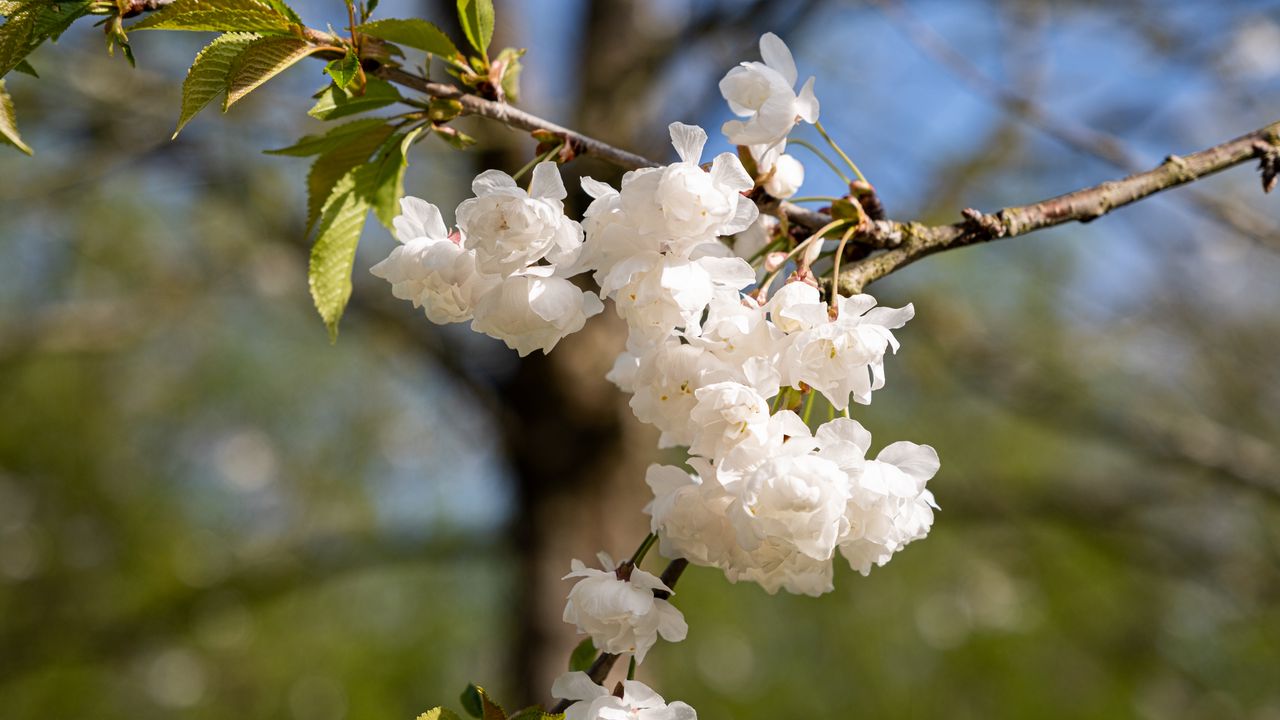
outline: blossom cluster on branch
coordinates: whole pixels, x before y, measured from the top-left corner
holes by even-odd
[[[372,271],[390,282],[395,296],[415,302],[434,323],[470,321],[473,330],[495,337],[523,355],[551,349],[610,301],[629,329],[626,345],[607,377],[628,394],[635,416],[660,430],[660,447],[688,447],[688,468],[654,464],[644,478],[655,496],[646,509],[663,555],[721,569],[729,580],[756,582],[767,591],[819,595],[832,590],[833,560],[838,552],[863,575],[930,530],[936,505],[926,484],[940,467],[931,447],[895,441],[870,458],[871,434],[847,414],[851,402],[866,404],[885,383],[885,354],[900,347],[893,333],[913,317],[913,307],[881,308],[870,295],[824,296],[813,266],[824,259],[822,231],[784,253],[764,253],[764,245],[791,242],[777,222],[766,223],[750,195],[760,189],[776,198],[793,194],[803,180],[803,166],[783,151],[795,124],[819,119],[812,77],[798,93],[796,65],[783,41],[770,33],[760,40],[763,62],[743,62],[719,84],[735,116],[722,130],[753,168],[728,151],[703,164],[707,134],[701,127],[673,122],[669,130],[678,161],[626,173],[618,188],[584,177],[581,188],[593,199],[580,222],[564,215],[565,188],[554,162],[537,163],[527,191],[505,172],[487,170],[473,181],[474,197],[457,206],[457,230],[449,233],[436,206],[406,197],[394,226],[401,245]],[[688,628],[662,580],[636,567],[647,545],[632,560],[618,565],[602,554],[600,570],[574,560],[566,579],[576,579],[563,615],[603,653],[632,653],[639,663],[659,639],[682,641]],[[579,672],[558,679],[554,693],[570,702],[568,718],[695,717],[688,705],[667,705],[649,688],[632,682],[613,695]],[[820,397],[832,416],[814,429],[809,420]],[[599,292],[583,291],[568,278],[589,273]],[[795,268],[782,286],[770,294],[770,282],[794,260]],[[764,236],[757,249],[732,237]]]

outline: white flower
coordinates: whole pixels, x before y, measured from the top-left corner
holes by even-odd
[[[932,493],[926,489],[926,484],[936,473],[940,466],[936,451],[931,447],[908,442],[895,442],[884,448],[874,460],[863,460],[872,440],[870,435],[856,420],[837,418],[821,426],[816,435],[820,447],[819,455],[839,465],[851,477],[850,497],[845,514],[850,528],[840,542],[840,552],[854,569],[866,576],[873,566],[883,566],[895,552],[914,540],[923,538],[931,527],[936,506]]]
[[[694,427],[694,438],[690,446],[690,453],[708,458],[718,458],[727,450],[750,437],[762,437],[768,432],[770,409],[767,400],[752,388],[737,382],[730,381],[713,383],[695,390],[696,403],[690,413],[690,418]]]
[[[689,462],[700,471],[694,475],[678,467],[653,464],[649,467],[645,479],[654,494],[654,500],[644,509],[651,517],[651,530],[659,535],[661,554],[671,558],[684,558],[697,565],[723,567],[729,563],[736,546],[733,527],[728,523],[727,508],[733,499],[715,479],[709,464],[694,458]]]
[[[691,444],[695,433],[690,414],[697,402],[696,391],[705,385],[731,377],[728,368],[711,353],[699,347],[669,340],[649,350],[640,356],[633,381],[635,392],[630,401],[630,405],[637,418],[658,428],[662,433],[659,440],[660,448]]]
[[[627,321],[631,331],[628,347],[645,347],[664,340],[678,327],[695,335],[703,312],[721,287],[737,290],[754,282],[755,273],[743,259],[707,256],[690,258],[665,253],[641,252],[617,264],[601,284],[601,295],[614,298],[617,313]]]
[[[475,299],[499,281],[496,276],[481,275],[477,270],[474,252],[465,250],[450,238],[440,213],[436,206],[414,197],[401,198],[402,214],[393,220],[397,238],[402,244],[393,249],[388,257],[371,268],[371,273],[391,283],[393,296],[412,301],[416,307],[422,307],[430,321],[441,324],[471,320]]]
[[[680,611],[665,599],[654,598],[654,590],[673,592],[659,578],[638,568],[631,568],[630,580],[619,579],[612,561],[603,553],[600,558],[605,567],[602,571],[586,567],[581,561],[573,560],[570,573],[562,579],[581,578],[570,591],[563,615],[564,622],[576,625],[580,633],[589,634],[595,647],[602,651],[617,654],[634,652],[637,662],[642,662],[649,649],[655,644],[659,635],[669,642],[683,641],[687,633],[687,625]]]
[[[837,318],[824,323],[814,325],[795,334],[783,358],[783,383],[795,387],[804,382],[820,392],[838,409],[847,408],[851,393],[854,400],[865,405],[870,402],[872,391],[883,387],[885,382],[883,357],[887,349],[897,350],[898,344],[890,330],[901,327],[915,315],[911,304],[901,308],[874,307],[875,299],[868,295],[837,298]],[[796,317],[799,325],[809,324],[807,313],[813,313],[815,320],[820,314],[811,306],[798,305],[774,315],[776,323],[778,318]]]
[[[488,170],[476,177],[472,185],[476,197],[464,201],[456,208],[457,223],[466,236],[466,246],[476,252],[478,267],[484,272],[508,275],[545,258],[554,264],[572,264],[580,250],[583,237],[582,227],[564,215],[562,200],[567,196],[557,165],[548,161],[535,166],[529,191],[519,188],[512,177],[500,171]]]
[[[671,242],[686,240],[683,246],[686,250],[699,244],[742,231],[755,221],[758,211],[754,203],[740,194],[753,188],[754,183],[736,155],[725,152],[716,157],[709,172],[699,166],[707,135],[701,127],[673,122],[669,128],[673,144],[681,160],[663,168],[647,168],[628,173],[623,179],[619,202],[622,210],[641,233],[657,235]]]
[[[752,552],[767,540],[817,560],[830,560],[847,525],[844,516],[849,495],[847,476],[835,463],[814,455],[784,456],[768,459],[745,476],[737,492],[738,500],[730,510],[730,519],[736,528],[739,545]]]
[[[581,329],[587,318],[603,311],[603,305],[594,294],[583,292],[567,279],[551,276],[552,267],[542,266],[531,268],[503,280],[479,299],[476,305],[472,329],[503,341],[523,357],[536,349],[547,353],[564,337]]]
[[[813,92],[814,78],[810,77],[798,95],[794,90],[798,75],[792,54],[783,41],[772,33],[767,33],[760,38],[760,49],[763,62],[744,62],[729,71],[719,84],[720,90],[734,113],[745,120],[730,120],[721,129],[734,145],[761,145],[770,146],[783,141],[800,118],[813,124],[819,117],[819,104]]]
[[[750,151],[756,162],[758,177],[767,178],[763,186],[766,192],[775,198],[786,199],[795,195],[803,184],[805,176],[805,170],[803,164],[793,156],[784,153],[785,141],[773,146],[759,145],[750,146]]]
[[[691,706],[679,701],[667,704],[661,696],[642,683],[632,680],[622,680],[622,697],[616,697],[603,687],[594,683],[585,672],[570,672],[560,676],[554,681],[551,692],[553,697],[575,701],[565,710],[564,720],[697,720],[696,712]]]
[[[773,323],[784,332],[795,333],[820,325],[826,324],[829,320],[826,304],[821,301],[818,288],[803,282],[788,282],[771,297],[765,307],[769,312]]]

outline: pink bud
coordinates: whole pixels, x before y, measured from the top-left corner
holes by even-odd
[[[778,251],[769,253],[766,255],[764,267],[766,271],[771,272],[775,271],[785,263],[788,253]]]

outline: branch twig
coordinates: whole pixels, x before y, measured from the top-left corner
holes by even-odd
[[[1073,192],[1028,205],[1006,208],[990,215],[966,209],[964,221],[950,225],[928,226],[918,224],[886,223],[903,238],[900,246],[857,262],[841,275],[840,286],[846,292],[859,292],[869,284],[916,260],[941,251],[1007,237],[1012,237],[1070,222],[1089,222],[1109,212],[1164,190],[1183,185],[1253,159],[1259,159],[1265,167],[1269,157],[1274,157],[1280,144],[1280,121],[1235,139],[1184,157],[1172,155],[1155,169]],[[879,223],[873,233],[882,232],[884,223]]]

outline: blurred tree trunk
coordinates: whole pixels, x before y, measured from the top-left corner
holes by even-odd
[[[548,357],[538,352],[521,360],[517,370],[497,390],[509,413],[500,422],[514,484],[514,512],[507,538],[516,569],[511,585],[512,643],[507,661],[509,703],[523,704],[548,700],[551,682],[563,669],[578,637],[561,618],[569,584],[560,581],[573,557],[592,563],[600,550],[616,556],[629,554],[647,533],[647,517],[640,512],[649,496],[642,478],[656,446],[656,432],[634,420],[624,395],[604,378],[625,342],[625,326],[610,307],[580,332],[565,338]],[[605,33],[604,28],[634,27],[624,20],[640,10],[639,2],[587,3],[583,44],[572,66],[582,68],[579,106],[564,113],[583,131],[624,147],[634,147],[631,129],[615,125],[619,117],[608,80],[646,40],[644,33]],[[528,161],[528,146],[514,146],[515,134],[502,130],[478,145],[477,168],[516,168]],[[452,1],[434,0],[429,17],[454,18]],[[590,167],[601,179],[616,180],[616,169]],[[578,186],[571,167],[564,171],[569,189]],[[495,38],[494,45],[518,44],[518,39]]]

